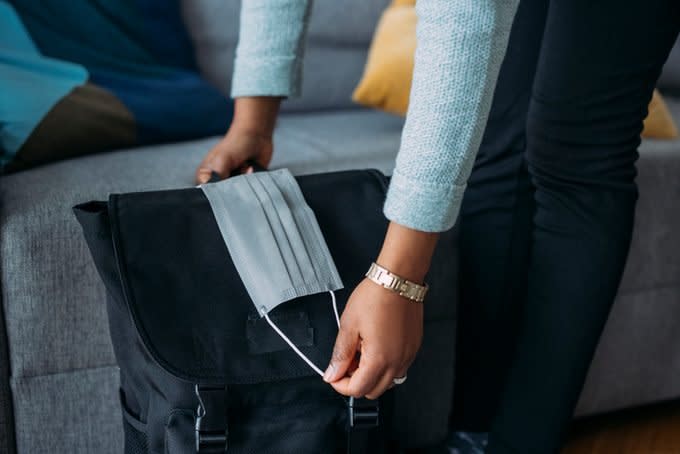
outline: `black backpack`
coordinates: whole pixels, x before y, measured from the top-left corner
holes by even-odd
[[[438,442],[446,436],[453,381],[456,286],[455,233],[443,234],[428,278],[431,288],[425,306],[425,334],[421,351],[409,372],[408,381],[385,394],[379,401],[346,398],[338,394],[295,355],[256,312],[230,258],[208,202],[200,188],[111,195],[108,202],[88,202],[74,209],[109,296],[107,304],[111,335],[119,365],[126,454],[246,453],[296,454],[346,452],[397,452]],[[340,310],[378,252],[388,224],[381,210],[389,180],[377,171],[352,171],[299,177],[298,182],[309,206],[314,212],[346,288],[337,292]],[[269,314],[275,322],[315,364],[327,364],[338,331],[327,294],[316,294],[284,303]]]

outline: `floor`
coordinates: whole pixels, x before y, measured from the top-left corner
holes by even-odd
[[[609,415],[582,420],[576,422],[569,442],[561,454],[680,454],[680,401],[678,401]]]

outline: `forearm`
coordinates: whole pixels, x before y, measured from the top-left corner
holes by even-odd
[[[410,102],[400,148],[385,207],[385,214],[391,220],[418,230],[429,231],[443,231],[452,227],[457,217],[463,194],[484,131],[497,77],[505,52],[518,0],[420,0],[416,5],[418,16],[418,40]]]
[[[302,74],[301,75],[305,36],[312,0],[243,0],[240,18],[240,31],[232,81],[232,97],[259,96],[294,97],[300,95]]]

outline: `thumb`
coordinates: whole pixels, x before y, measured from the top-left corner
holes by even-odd
[[[333,382],[345,376],[357,353],[359,342],[359,338],[358,331],[345,329],[341,327],[338,334],[334,348],[331,361],[322,378],[327,382]]]

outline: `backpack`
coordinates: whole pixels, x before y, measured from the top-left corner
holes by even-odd
[[[301,360],[257,313],[231,260],[205,195],[199,188],[110,195],[108,202],[88,202],[74,208],[97,269],[107,289],[107,308],[111,336],[120,371],[120,400],[124,426],[126,454],[233,453],[237,454],[380,453],[425,446],[440,441],[446,436],[453,384],[456,286],[455,231],[442,234],[429,276],[430,289],[425,306],[425,332],[421,351],[410,369],[408,381],[384,394],[379,400],[349,399],[338,394]],[[377,170],[362,170],[297,177],[301,191],[315,215],[346,288],[336,293],[340,311],[379,251],[388,223],[381,211],[389,180]],[[337,325],[326,294],[314,294],[284,303],[271,312],[270,317],[314,363],[324,365],[329,361],[337,333]]]

